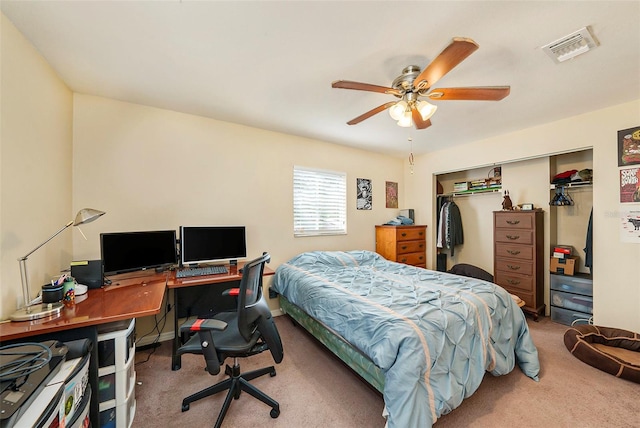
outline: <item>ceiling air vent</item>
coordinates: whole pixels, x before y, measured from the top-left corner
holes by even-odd
[[[598,46],[598,42],[591,33],[587,26],[549,44],[542,47],[542,50],[548,54],[556,63],[564,62],[588,51],[593,49]]]

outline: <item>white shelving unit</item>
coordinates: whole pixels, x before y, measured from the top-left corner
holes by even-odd
[[[120,428],[131,427],[135,414],[136,407],[135,392],[135,383],[136,377],[134,361],[135,357],[135,319],[103,325],[99,328],[98,341],[98,373],[99,377],[98,388],[98,396],[100,416],[100,428]]]
[[[592,186],[593,182],[591,181],[583,181],[581,182],[572,182],[564,184],[550,184],[550,188],[551,190],[555,190],[557,188],[583,188],[587,187]]]
[[[472,189],[464,191],[452,192],[446,194],[443,196],[453,196],[451,197],[468,196],[482,194],[488,194],[500,192],[502,188],[501,186],[496,186],[492,187],[479,189]]]

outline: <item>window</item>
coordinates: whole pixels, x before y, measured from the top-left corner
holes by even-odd
[[[293,187],[294,236],[309,236],[346,234],[346,173],[320,170],[294,166]]]

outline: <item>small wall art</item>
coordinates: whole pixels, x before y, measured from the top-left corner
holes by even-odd
[[[618,131],[618,167],[640,164],[640,126]]]
[[[620,236],[621,242],[640,244],[640,209],[633,209],[631,210],[622,210],[620,213]]]
[[[624,168],[620,170],[620,203],[640,203],[640,167],[633,167],[631,168]]]
[[[386,208],[398,208],[398,183],[394,182],[389,182],[387,181],[385,186],[386,200]]]
[[[357,210],[372,210],[372,183],[370,179],[361,178],[357,178]]]

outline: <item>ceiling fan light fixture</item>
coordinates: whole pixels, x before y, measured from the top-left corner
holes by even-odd
[[[412,125],[412,120],[411,111],[409,110],[404,112],[404,113],[397,122],[398,126],[403,127],[411,127]]]
[[[407,105],[406,101],[402,100],[400,100],[394,105],[389,109],[389,113],[392,118],[397,121],[401,119],[405,113],[407,109]]]
[[[432,117],[436,110],[437,110],[437,106],[429,103],[426,101],[422,100],[418,102],[417,103],[417,108],[423,120],[427,120],[431,117]]]

